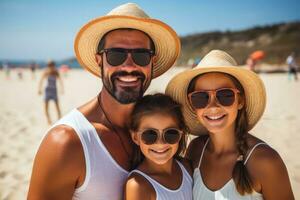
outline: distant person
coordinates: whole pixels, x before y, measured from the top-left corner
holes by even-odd
[[[3,62],[5,63],[2,63],[3,70],[5,74],[6,78],[6,79],[10,79],[10,67],[9,63]]]
[[[191,133],[200,136],[190,142],[187,152],[186,157],[192,161],[194,171],[193,176],[194,183],[193,188],[193,200],[222,200],[226,199],[231,200],[276,200],[294,200],[294,198],[287,170],[285,165],[279,154],[271,147],[263,141],[249,133],[261,118],[265,109],[266,103],[266,93],[264,84],[257,74],[247,69],[238,67],[236,62],[228,53],[218,50],[213,50],[204,57],[196,68],[182,72],[175,76],[169,83],[165,92],[183,105],[183,112],[188,126]]]
[[[40,94],[42,94],[42,86],[45,79],[47,80],[47,84],[44,91],[45,108],[45,112],[48,124],[51,125],[52,123],[49,113],[49,101],[52,100],[54,101],[58,117],[59,118],[61,118],[61,112],[58,99],[57,86],[57,81],[58,79],[61,85],[61,91],[63,94],[63,83],[60,77],[58,70],[56,69],[54,61],[48,61],[47,66],[42,75],[42,77],[39,83],[38,92]]]
[[[20,79],[18,80],[23,80],[23,66],[18,66],[16,69],[18,78]]]
[[[33,79],[35,79],[36,75],[35,77],[35,73],[37,66],[38,65],[34,62],[32,63],[31,63],[29,67],[31,72],[32,78]]]
[[[179,155],[184,153],[186,146],[186,137],[187,130],[181,110],[181,105],[176,102],[169,96],[162,94],[156,94],[145,96],[135,104],[131,116],[131,122],[129,127],[132,139],[136,144],[137,149],[134,150],[135,153],[133,166],[138,166],[130,174],[125,187],[125,200],[136,200],[147,199],[151,200],[160,199],[165,200],[169,199],[176,200],[192,200],[192,172],[190,164],[182,159]]]
[[[296,63],[295,56],[295,52],[293,52],[287,57],[286,62],[288,65],[288,79],[290,80],[292,75],[293,77],[294,75],[294,80],[297,81],[298,79],[297,73],[298,67]]]

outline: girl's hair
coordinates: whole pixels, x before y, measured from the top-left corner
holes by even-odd
[[[186,146],[187,135],[186,134],[188,130],[186,125],[184,119],[181,109],[181,105],[175,101],[169,96],[161,93],[151,95],[147,95],[138,100],[135,105],[131,114],[131,118],[130,122],[128,126],[129,130],[134,132],[138,131],[141,121],[143,117],[148,116],[159,113],[168,115],[174,118],[176,121],[179,129],[183,131],[183,134],[179,142],[179,146],[177,151],[174,157],[179,158],[185,152]],[[132,161],[132,168],[136,168],[138,164],[140,164],[144,158],[144,156],[141,151],[138,145],[134,145],[134,153]]]
[[[239,153],[239,155],[241,155],[243,159],[239,159],[234,166],[232,173],[232,176],[237,190],[241,195],[250,194],[253,192],[253,183],[246,167],[244,164],[244,160],[246,156],[248,149],[247,138],[247,134],[249,125],[246,110],[245,93],[243,88],[239,81],[234,77],[230,74],[222,73],[223,74],[232,80],[237,89],[240,91],[240,96],[243,101],[244,101],[244,105],[238,112],[235,123],[235,133],[237,141],[236,145]],[[190,83],[188,90],[188,93],[194,91],[196,80],[202,75],[198,75],[200,76],[195,77]]]

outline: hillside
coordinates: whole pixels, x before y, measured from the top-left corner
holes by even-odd
[[[218,49],[225,50],[235,58],[239,64],[244,64],[249,54],[256,50],[265,50],[266,56],[263,62],[274,64],[280,64],[285,63],[286,57],[293,51],[295,51],[297,55],[297,60],[300,64],[300,22],[294,22],[292,23],[279,24],[261,27],[256,27],[249,29],[240,31],[212,32],[189,35],[181,38],[182,49],[180,58],[179,59],[177,65],[186,65],[186,64],[190,58],[197,59],[202,57],[212,49]]]

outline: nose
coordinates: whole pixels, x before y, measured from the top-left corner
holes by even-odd
[[[165,144],[165,142],[161,134],[159,134],[158,138],[155,143],[158,144]]]
[[[127,56],[127,58],[126,59],[122,65],[122,67],[131,68],[136,68],[136,66],[132,58],[131,52],[130,54],[128,51]]]
[[[215,95],[210,95],[210,97],[207,108],[216,107],[220,106],[219,105]]]

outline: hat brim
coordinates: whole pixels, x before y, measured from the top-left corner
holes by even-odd
[[[262,81],[257,74],[249,70],[239,67],[234,66],[232,67],[217,66],[215,67],[204,67],[185,71],[178,74],[169,82],[166,89],[166,93],[171,96],[177,101],[183,105],[183,114],[188,127],[189,127],[191,134],[196,135],[202,135],[207,133],[207,131],[200,123],[195,112],[189,103],[187,94],[189,85],[192,80],[199,75],[211,72],[219,72],[223,73],[228,74],[234,77],[240,82],[244,89],[246,100],[245,104],[246,106],[246,112],[248,117],[249,123],[248,131],[252,129],[261,117],[265,109],[266,103],[266,93],[264,85]]]
[[[174,64],[180,53],[180,42],[178,37],[175,31],[170,27],[164,23],[158,20],[147,18],[138,18],[130,16],[106,16],[97,18],[89,22],[81,28],[76,37],[74,45],[75,52],[77,59],[81,66],[96,76],[101,77],[101,70],[96,61],[95,56],[97,52],[97,48],[100,40],[104,34],[112,30],[123,28],[129,28],[136,29],[142,31],[146,33],[150,36],[153,41],[155,45],[156,55],[156,59],[153,65],[153,78],[157,77],[165,72]]]

